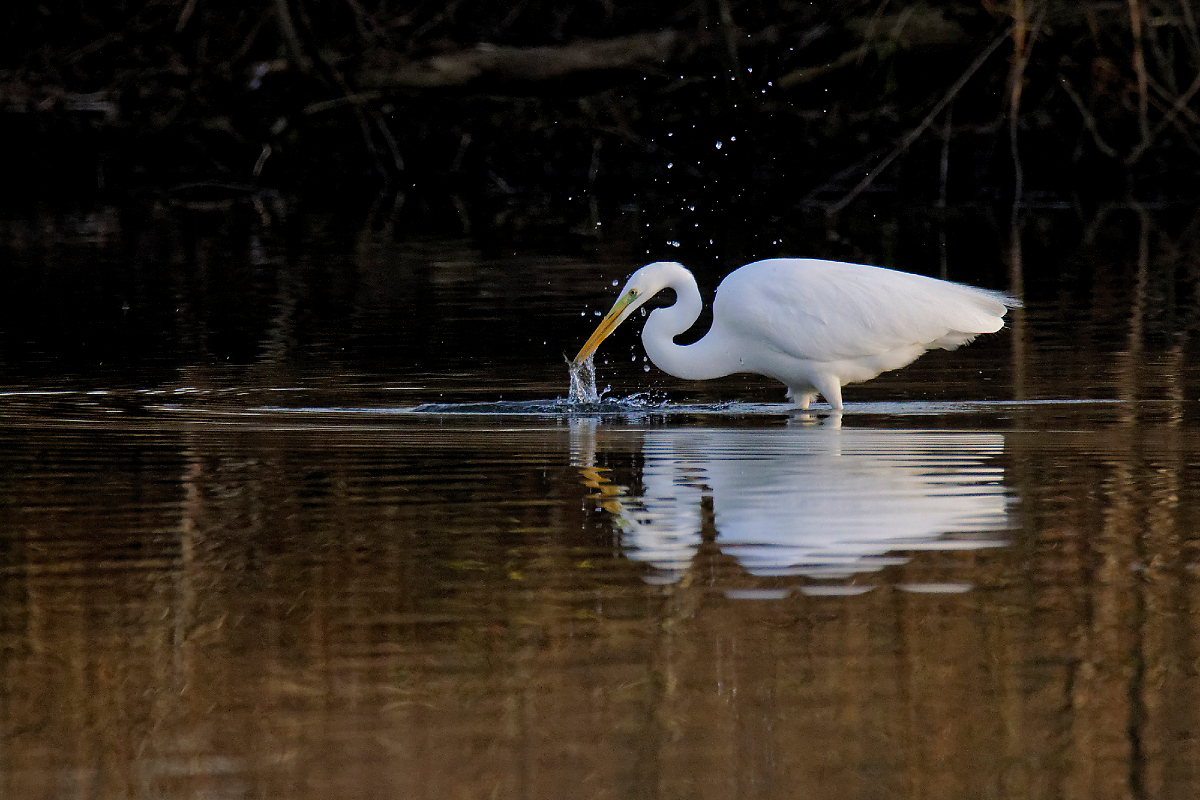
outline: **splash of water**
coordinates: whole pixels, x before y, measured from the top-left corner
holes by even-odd
[[[600,402],[600,398],[596,388],[593,357],[591,356],[581,362],[569,362],[570,385],[568,398],[568,402],[572,404],[595,404]]]

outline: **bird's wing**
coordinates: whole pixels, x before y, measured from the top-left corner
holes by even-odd
[[[720,285],[714,303],[714,318],[738,336],[769,345],[796,358],[821,361],[868,357],[909,345],[954,346],[970,340],[976,334],[999,331],[1007,307],[1018,303],[1004,294],[920,276],[869,266],[811,259],[773,259],[748,265],[732,273]]]

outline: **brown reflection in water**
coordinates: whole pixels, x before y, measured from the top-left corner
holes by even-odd
[[[613,522],[581,486],[566,425],[460,429],[444,424],[370,432],[284,428],[148,430],[22,429],[3,433],[0,709],[5,743],[0,788],[5,796],[566,797],[965,797],[1191,797],[1200,786],[1194,731],[1199,723],[1195,525],[1200,445],[1193,430],[1155,409],[1133,415],[1114,407],[1088,434],[1057,433],[1031,416],[1027,430],[1007,433],[1005,459],[1026,527],[1008,549],[921,555],[890,569],[888,584],[861,596],[729,601],[717,588],[748,579],[718,548],[711,505],[701,513],[701,545],[689,571],[673,586],[644,585],[645,568],[613,550]],[[637,483],[636,435],[606,437],[589,480],[602,486]],[[970,575],[976,591],[953,595],[911,594],[891,586],[925,581],[950,566]]]
[[[1197,545],[1200,455],[1190,341],[1162,335],[1196,325],[1164,321],[1157,297],[1167,262],[1143,214],[1132,296],[1119,293],[1125,272],[1097,288],[1084,348],[1076,348],[1069,325],[1037,308],[1013,317],[1016,397],[1121,397],[1125,404],[1077,408],[1027,407],[1006,418],[1005,482],[1019,498],[1023,528],[1007,549],[919,556],[889,569],[887,585],[861,596],[729,601],[716,586],[767,586],[719,551],[712,506],[701,507],[701,544],[687,574],[670,587],[645,585],[646,566],[626,559],[613,544],[617,486],[638,484],[641,455],[631,438],[609,437],[582,485],[565,425],[460,429],[445,423],[393,430],[309,429],[290,423],[119,426],[112,417],[73,426],[77,411],[0,428],[0,797],[548,797],[1192,798],[1200,795],[1200,549]],[[274,371],[296,327],[297,286],[280,282],[263,342],[262,381],[285,386],[295,367]],[[949,568],[970,576],[977,590],[961,595],[912,594],[891,587],[934,580]],[[364,242],[364,298],[393,278],[386,243]],[[453,266],[433,271],[427,283],[479,284]],[[390,311],[363,305],[364,320]]]

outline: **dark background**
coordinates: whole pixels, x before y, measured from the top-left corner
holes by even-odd
[[[751,212],[842,208],[866,173],[895,155],[869,188],[932,204],[1004,200],[1081,202],[1133,194],[1143,201],[1191,197],[1200,165],[1200,42],[1193,5],[1185,0],[1106,2],[738,2],[734,0],[625,4],[599,0],[564,2],[397,2],[393,0],[103,0],[45,0],[6,4],[0,16],[0,120],[17,156],[5,160],[5,186],[57,191],[140,185],[199,190],[188,182],[310,190],[366,185],[453,192],[469,212],[497,202],[536,209],[541,228],[554,225],[560,203],[583,194],[604,201],[687,199],[708,192],[735,199]]]
[[[276,384],[319,372],[373,376],[469,374],[464,385],[515,384],[552,370],[585,336],[619,280],[645,261],[670,257],[695,269],[706,300],[723,274],[757,257],[814,256],[872,263],[1012,291],[1105,353],[1133,326],[1151,347],[1174,347],[1197,327],[1200,278],[1200,42],[1193,5],[1184,2],[734,2],[395,2],[388,0],[108,0],[7,3],[0,12],[0,124],[9,157],[0,160],[0,372],[9,383],[171,384],[182,366],[286,364],[286,374],[221,373],[222,381]]]

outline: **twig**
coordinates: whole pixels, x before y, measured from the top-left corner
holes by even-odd
[[[782,89],[787,89],[802,84],[811,82],[827,74],[859,63],[872,50],[869,45],[864,44],[849,50],[830,62],[815,66],[796,69],[782,76],[776,83]]]
[[[740,91],[743,86],[738,48],[738,43],[735,37],[737,29],[733,21],[732,14],[728,0],[715,0],[717,11],[718,28],[722,37],[724,46],[724,57],[726,68],[733,79],[732,84]]]
[[[949,162],[949,155],[952,127],[953,105],[949,105],[946,110],[943,127],[943,137],[939,176],[939,196],[937,208],[946,208]]]
[[[379,174],[386,177],[389,173],[385,163],[375,142],[366,116],[360,107],[354,106],[355,117],[359,125],[364,144],[369,154],[375,163],[375,168]]]
[[[187,0],[185,5],[180,14],[179,19],[175,28],[175,32],[179,33],[183,30],[194,11],[198,0]]]
[[[1180,0],[1180,4],[1185,26],[1190,35],[1186,40],[1192,52],[1196,67],[1200,67],[1200,31],[1198,31],[1196,20],[1192,10],[1192,6],[1193,0]]]
[[[874,10],[863,34],[864,46],[864,50],[867,44],[871,43],[874,37],[876,27],[884,12],[891,0],[882,0],[878,7]]]
[[[106,35],[70,53],[65,59],[67,63],[73,64],[86,56],[98,51],[103,48],[111,44],[123,41],[125,37],[124,33],[120,32],[114,32]]]
[[[305,73],[311,72],[312,66],[311,60],[305,54],[292,18],[288,4],[288,0],[275,0],[274,4],[278,27],[298,68]]]
[[[368,91],[348,95],[323,101],[313,102],[303,108],[304,115],[312,115],[338,108],[345,105],[361,105],[379,99],[381,95],[376,91]]]
[[[1126,0],[1129,7],[1130,24],[1133,41],[1133,65],[1137,79],[1138,99],[1138,120],[1141,133],[1142,143],[1148,146],[1150,135],[1148,108],[1149,95],[1143,43],[1144,27],[1144,19],[1141,6],[1141,0]]]
[[[1170,119],[1169,123],[1182,138],[1183,142],[1195,153],[1200,154],[1200,144],[1190,131],[1188,123],[1200,126],[1200,115],[1185,106],[1174,119]],[[1165,116],[1178,97],[1169,92],[1151,77],[1149,83],[1152,92],[1151,105]]]
[[[1009,26],[1003,33],[998,36],[979,54],[916,128],[909,132],[894,149],[845,196],[839,201],[828,207],[827,214],[832,215],[840,212],[874,181],[876,177],[917,140],[956,96],[970,79],[1009,36],[1013,26]]]
[[[1124,160],[1125,164],[1131,165],[1138,161],[1151,146],[1153,142],[1188,104],[1192,98],[1200,91],[1200,74],[1198,74],[1189,87],[1182,95],[1180,95],[1165,116],[1153,130],[1148,132],[1143,139],[1130,153]]]
[[[1156,31],[1152,29],[1147,38],[1150,52],[1153,56],[1158,72],[1173,94],[1179,94],[1179,88],[1176,79],[1176,71],[1174,63],[1174,47],[1172,42],[1171,52],[1169,56],[1164,51]],[[1153,80],[1148,70],[1147,75],[1148,84]]]
[[[392,158],[393,165],[397,173],[405,172],[405,163],[403,159],[397,142],[382,116],[377,112],[372,109],[371,115],[387,144]]]
[[[343,94],[338,105],[349,105],[359,125],[363,140],[368,152],[374,161],[376,169],[385,179],[391,174],[383,157],[375,142],[367,112],[371,112],[372,118],[389,148],[393,165],[398,173],[405,169],[396,141],[378,113],[366,105],[372,92],[363,92],[355,93],[336,66],[325,52],[318,50],[317,55],[326,72],[325,77],[335,83]],[[316,110],[311,105],[305,109],[311,113],[325,109],[318,102]],[[328,105],[335,101],[323,101]],[[288,0],[277,0],[284,3]]]
[[[821,184],[807,193],[800,202],[804,206],[818,205],[815,199],[829,189],[836,186],[844,179],[852,175],[860,173],[866,165],[874,161],[886,152],[886,148],[878,148],[858,161],[840,170],[828,178]]]
[[[448,19],[453,21],[462,0],[452,0],[452,2],[447,3],[444,9],[440,12],[434,15],[427,21],[417,29],[409,34],[407,38],[411,42],[415,42],[419,41],[428,33]]]
[[[356,84],[361,87],[390,90],[399,89],[431,89],[462,86],[485,77],[504,80],[536,81],[558,79],[572,74],[617,69],[640,69],[655,68],[701,44],[704,38],[670,30],[599,40],[577,40],[566,45],[532,47],[484,46],[442,54],[417,62],[406,62],[387,56],[367,66],[358,74]]]
[[[267,160],[272,153],[272,149],[271,144],[267,143],[262,145],[261,151],[252,171],[252,176],[256,179],[261,176],[261,172]]]
[[[1120,158],[1118,152],[1104,140],[1099,131],[1096,119],[1087,108],[1081,97],[1076,92],[1067,78],[1060,73],[1058,77],[1061,85],[1070,98],[1074,102],[1082,117],[1085,128],[1091,133],[1095,144],[1101,152],[1113,158]]]
[[[373,16],[367,12],[357,0],[344,0],[354,13],[356,25],[362,37],[369,44],[375,44],[376,40],[381,37],[387,40],[387,36]]]
[[[1174,104],[1178,97],[1173,94],[1150,77],[1149,82],[1150,88],[1169,104]],[[1185,106],[1179,109],[1179,115],[1185,118],[1194,125],[1200,126],[1200,114]],[[1162,105],[1156,104],[1157,107],[1166,112]]]
[[[263,26],[273,13],[269,7],[264,9],[257,20],[253,25],[236,52],[228,59],[228,63],[239,63],[249,52]]]
[[[1014,207],[1020,203],[1023,195],[1023,169],[1019,149],[1019,126],[1020,106],[1024,83],[1024,74],[1032,52],[1033,44],[1037,36],[1044,17],[1044,8],[1039,8],[1032,26],[1026,26],[1028,17],[1023,0],[1018,0],[1016,5],[1017,13],[1014,30],[1014,59],[1010,72],[1009,124],[1010,148],[1014,169]]]

